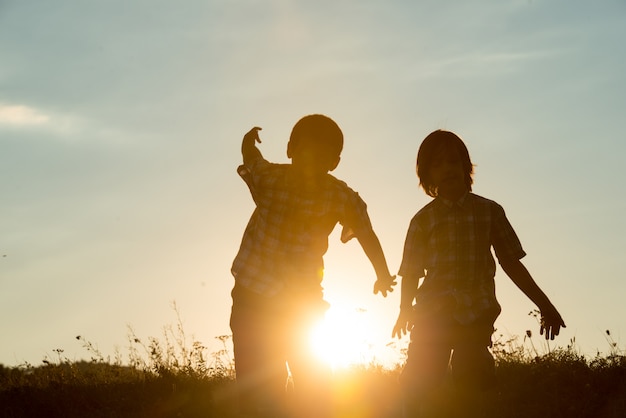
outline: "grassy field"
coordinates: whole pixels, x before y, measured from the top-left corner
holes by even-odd
[[[104,357],[89,341],[78,335],[77,340],[91,356],[90,361],[73,362],[63,357],[63,350],[55,350],[56,359],[45,358],[40,366],[25,364],[11,368],[0,366],[0,417],[236,417],[237,403],[234,394],[234,376],[233,365],[227,348],[228,336],[217,337],[224,345],[224,349],[210,354],[200,342],[186,340],[181,325],[166,330],[162,339],[150,338],[145,343],[129,331],[130,352],[123,358],[118,354],[112,359]],[[529,331],[523,338],[497,339],[493,349],[497,362],[498,388],[486,394],[484,417],[565,417],[626,418],[626,357],[611,339],[607,330],[610,353],[589,358],[578,353],[573,340],[564,348],[549,348],[538,337],[535,343]],[[374,364],[343,369],[336,372],[333,389],[335,396],[334,410],[337,418],[395,418],[401,416],[397,382],[400,366],[390,369]],[[448,404],[453,402],[454,396],[450,388]]]

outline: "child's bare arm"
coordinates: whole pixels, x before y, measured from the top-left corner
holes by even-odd
[[[408,310],[412,309],[413,303],[418,287],[420,277],[413,275],[402,276],[401,285],[401,297],[400,310]]]
[[[374,285],[374,294],[380,293],[385,297],[387,296],[387,292],[393,292],[393,286],[396,285],[395,276],[390,274],[386,259],[378,238],[374,231],[371,230],[367,232],[359,234],[357,238],[366,255],[372,264],[376,272],[377,280]]]
[[[401,282],[401,296],[400,313],[392,331],[392,338],[396,336],[399,340],[404,335],[411,331],[413,327],[413,311],[412,307],[415,293],[419,283],[419,277],[408,275],[410,276],[403,276]]]
[[[536,283],[522,262],[514,259],[515,260],[508,260],[500,261],[501,266],[505,272],[517,286],[539,309],[541,313],[541,326],[540,330],[541,334],[545,334],[545,338],[553,340],[559,333],[561,327],[565,328],[566,326],[561,316],[549,299]]]
[[[258,158],[262,158],[262,154],[258,148],[257,149],[256,142],[262,143],[257,132],[263,128],[255,127],[245,134],[242,143],[242,150],[243,161],[244,165],[248,165],[253,161]]]

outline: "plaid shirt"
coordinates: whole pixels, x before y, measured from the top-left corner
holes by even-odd
[[[266,296],[274,296],[286,288],[295,292],[322,293],[323,257],[328,247],[328,237],[338,222],[343,225],[341,240],[346,242],[361,232],[372,228],[365,203],[360,196],[343,182],[328,174],[323,177],[314,190],[308,190],[296,181],[291,164],[274,164],[260,158],[248,166],[241,165],[237,171],[249,187],[256,206],[243,235],[239,251],[233,263],[231,271],[237,283],[254,292]]]
[[[444,305],[452,306],[451,311],[453,317],[461,324],[468,324],[487,313],[495,314],[494,319],[500,313],[500,307],[496,299],[494,278],[496,270],[496,266],[491,250],[492,246],[498,259],[521,259],[525,253],[517,236],[505,215],[504,209],[497,203],[468,192],[459,202],[450,202],[440,198],[436,198],[419,211],[411,220],[406,239],[399,276],[425,277],[417,292],[415,309],[419,312],[428,311],[433,314]]]

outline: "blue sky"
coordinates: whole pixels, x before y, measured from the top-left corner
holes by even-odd
[[[608,351],[605,329],[624,347],[626,340],[626,271],[622,254],[626,246],[626,198],[622,192],[626,97],[626,3],[622,0],[582,1],[276,1],[93,1],[24,2],[0,0],[0,304],[0,364],[38,363],[59,348],[72,360],[88,356],[74,337],[81,334],[108,355],[127,346],[128,325],[141,337],[162,335],[163,328],[176,320],[170,304],[175,300],[188,333],[217,350],[216,336],[227,334],[232,280],[229,270],[253,204],[237,173],[242,135],[254,125],[263,126],[261,150],[268,159],[283,163],[290,128],[302,115],[326,113],[341,125],[347,142],[336,175],[362,194],[393,271],[398,269],[408,221],[429,199],[418,187],[413,164],[420,141],[434,129],[452,130],[465,139],[476,167],[474,192],[502,203],[527,252],[524,263],[561,312],[568,326],[557,342],[564,346],[573,338],[583,352]],[[399,304],[399,289],[386,299],[370,294],[375,273],[354,241],[342,246],[335,230],[326,259],[326,297],[336,308],[358,313],[368,343],[380,358],[389,355],[390,335]],[[496,325],[505,336],[520,335],[537,325],[527,314],[534,307],[499,269],[495,282],[503,312]]]

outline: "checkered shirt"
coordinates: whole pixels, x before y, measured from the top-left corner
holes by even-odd
[[[496,299],[494,278],[496,270],[495,261],[491,251],[492,246],[498,259],[521,259],[526,254],[502,207],[495,202],[468,192],[460,201],[452,203],[441,198],[436,198],[419,211],[411,220],[405,243],[403,258],[399,272],[399,276],[425,277],[417,292],[415,308],[420,312],[420,307],[438,306],[434,302],[447,299],[454,301],[453,316],[460,324],[470,324],[486,312],[499,313],[500,307]]]
[[[286,287],[297,292],[322,292],[321,283],[323,275],[323,257],[328,247],[328,237],[338,222],[343,226],[341,241],[346,242],[361,232],[372,228],[365,203],[360,196],[343,182],[326,173],[315,190],[307,190],[296,182],[292,166],[288,164],[275,164],[260,158],[248,166],[241,165],[237,171],[248,185],[256,206],[243,235],[239,251],[233,263],[231,271],[238,284],[258,294],[270,297],[277,294]]]

